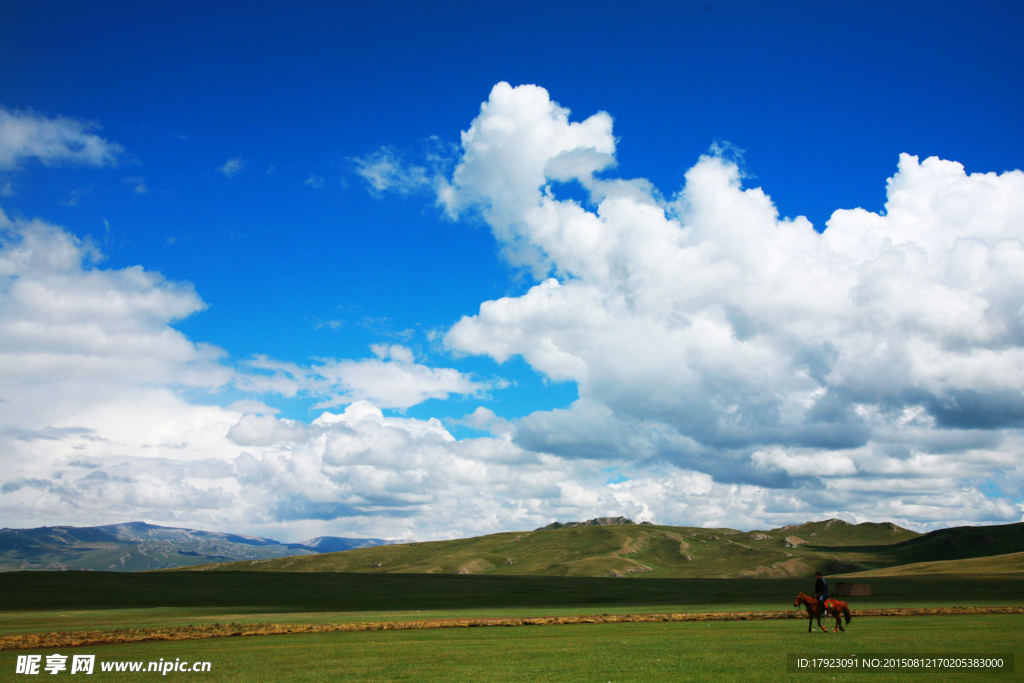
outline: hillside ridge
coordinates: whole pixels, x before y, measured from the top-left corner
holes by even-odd
[[[928,561],[952,560],[1024,551],[1024,523],[985,527],[958,527],[922,535],[890,522],[853,524],[834,519],[788,525],[774,529],[743,531],[727,528],[672,527],[650,524],[632,524],[625,517],[602,525],[597,518],[585,522],[553,524],[533,531],[505,532],[472,538],[391,545],[313,556],[251,562],[219,563],[190,569],[204,571],[407,573],[670,578],[794,578],[811,576],[816,569],[830,575],[874,570]],[[998,571],[1005,572],[1013,564],[1001,563]],[[977,570],[988,565],[978,561],[970,566]]]
[[[571,522],[561,523],[556,521],[534,530],[556,529],[576,527],[589,526],[630,525],[635,524],[634,520],[621,516],[615,517],[602,517],[594,518],[581,522]],[[644,520],[641,524],[648,525],[652,523]]]

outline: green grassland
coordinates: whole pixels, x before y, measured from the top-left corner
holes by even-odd
[[[850,599],[855,617],[843,635],[807,634],[804,620],[500,627],[258,636],[47,649],[39,654],[96,654],[99,661],[181,659],[213,662],[213,671],[201,677],[211,681],[655,681],[785,681],[785,653],[911,652],[986,653],[1024,650],[1024,618],[1020,615],[860,618],[857,610],[879,607],[1020,605],[1024,594],[1024,574],[871,578],[873,596]],[[810,588],[806,579],[651,579],[632,581],[608,578],[485,575],[217,571],[124,573],[76,572],[17,572],[0,574],[0,632],[1,636],[60,631],[87,631],[225,623],[303,624],[491,617],[680,612],[706,612],[790,609],[796,592]],[[14,657],[29,651],[0,651],[0,680],[14,680]],[[843,674],[844,680],[924,680],[917,674],[860,677]],[[96,672],[98,679],[127,679],[139,674]],[[940,680],[978,680],[967,674],[951,674]],[[169,673],[171,681],[198,675]],[[801,679],[832,680],[803,673]]]
[[[422,683],[459,681],[502,682],[642,682],[719,681],[723,682],[832,681],[835,674],[786,674],[786,654],[840,656],[855,653],[1020,653],[1024,647],[1024,616],[855,618],[844,634],[807,634],[804,621],[719,622],[476,628],[293,635],[93,646],[60,652],[97,655],[96,680],[137,680],[138,674],[100,673],[99,662],[115,660],[147,661],[167,660],[210,661],[212,672],[205,674],[168,673],[166,680],[197,679],[213,682],[297,682],[339,680],[351,682],[393,681]],[[840,674],[839,681],[945,681],[1014,680],[1014,675],[965,673],[929,674]],[[0,652],[0,680],[15,680],[14,663],[16,652]]]
[[[763,531],[635,525],[590,526],[503,533],[458,540],[393,545],[308,556],[193,566],[179,571],[322,572],[456,574],[535,576],[658,578],[783,578],[810,577],[816,569],[828,574],[868,571],[915,563],[993,556],[1024,551],[1024,523],[998,526],[952,528],[921,535],[892,524],[849,524],[836,519]],[[969,573],[984,572],[984,562],[975,564]]]

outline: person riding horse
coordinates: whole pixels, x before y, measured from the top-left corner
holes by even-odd
[[[824,603],[813,597],[800,592],[794,600],[793,607],[805,606],[809,620],[808,633],[812,632],[815,618],[817,619],[818,625],[823,631],[827,632],[827,628],[820,623],[823,616]],[[844,630],[841,617],[849,624],[852,618],[849,606],[841,600],[829,598],[830,602],[830,615],[837,621],[833,632],[837,633]]]
[[[823,616],[828,616],[828,607],[827,603],[828,597],[828,586],[820,571],[817,572],[815,572],[816,580],[814,590],[814,595],[821,603],[823,611]]]

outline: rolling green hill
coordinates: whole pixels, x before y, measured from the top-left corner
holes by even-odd
[[[1024,524],[974,528],[964,527],[921,535],[890,523],[849,524],[841,520],[827,520],[773,529],[748,531],[615,523],[570,525],[520,532],[510,532],[457,540],[404,544],[301,557],[214,564],[187,568],[192,571],[253,571],[481,574],[611,577],[690,578],[791,578],[811,576],[816,569],[831,574],[880,569],[915,562],[956,559],[983,555],[987,548],[991,555],[1024,550]]]

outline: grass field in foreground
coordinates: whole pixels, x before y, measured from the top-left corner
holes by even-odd
[[[990,616],[876,618],[854,619],[844,634],[806,634],[806,621],[670,623],[462,629],[271,636],[70,648],[60,654],[95,654],[98,662],[94,680],[130,680],[139,674],[100,673],[99,663],[112,660],[137,661],[173,660],[210,661],[213,669],[207,674],[168,673],[164,680],[196,679],[230,682],[383,681],[424,683],[458,681],[656,682],[703,681],[792,681],[795,674],[786,674],[786,654],[839,656],[857,653],[903,653],[989,654],[1024,651],[1024,615]],[[935,674],[841,674],[842,681],[947,681],[1014,680],[1013,674],[984,676],[968,672]],[[15,680],[15,656],[20,653],[0,652],[0,680]],[[798,681],[832,681],[833,674],[796,674]]]

